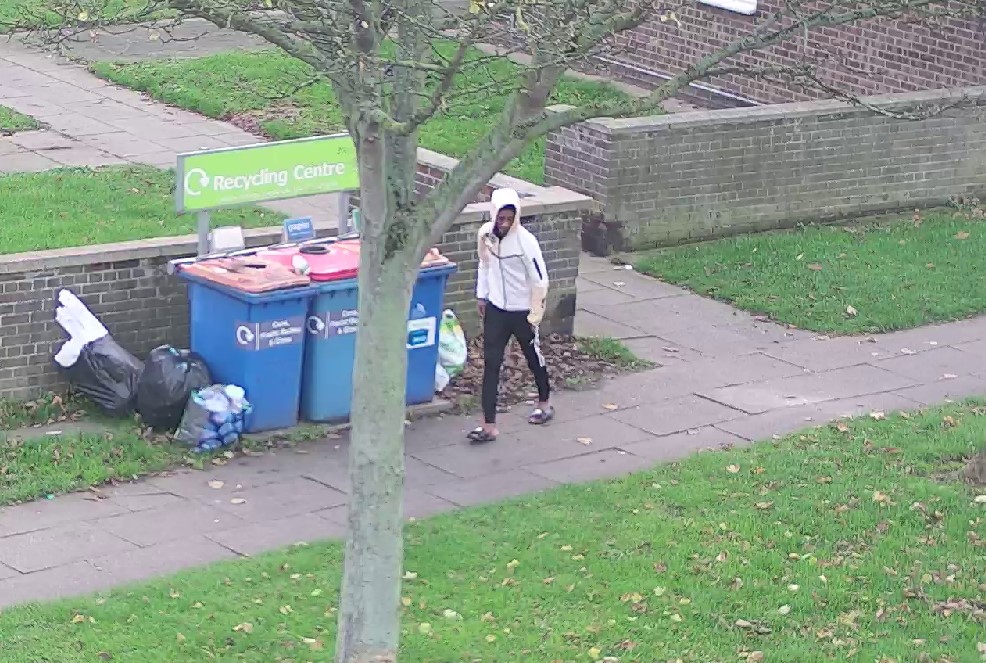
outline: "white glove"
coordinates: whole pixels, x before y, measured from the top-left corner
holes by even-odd
[[[540,324],[543,319],[545,311],[546,288],[535,288],[532,294],[531,309],[527,319],[530,324],[536,327]]]

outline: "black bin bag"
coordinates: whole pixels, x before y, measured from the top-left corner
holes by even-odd
[[[83,346],[76,362],[63,370],[74,389],[88,398],[109,415],[117,417],[124,417],[133,411],[143,364],[135,357],[124,349],[108,334]]]
[[[198,355],[188,350],[179,350],[169,345],[163,345],[152,350],[145,364],[137,389],[137,409],[145,423],[156,431],[172,431],[178,428],[191,393],[212,384],[211,375],[203,359]]]

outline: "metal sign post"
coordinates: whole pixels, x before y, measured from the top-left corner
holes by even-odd
[[[198,242],[198,256],[206,256],[209,252],[209,235],[211,223],[210,213],[207,211],[202,211],[197,214],[198,224],[197,222]]]
[[[352,223],[349,209],[350,203],[350,196],[348,191],[340,193],[338,200],[338,224],[339,235],[343,236],[351,234],[355,230]]]

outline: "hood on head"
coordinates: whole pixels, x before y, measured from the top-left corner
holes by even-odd
[[[511,231],[520,225],[521,217],[520,195],[514,189],[508,188],[500,188],[492,192],[490,204],[491,208],[491,220],[495,222],[497,216],[500,210],[507,206],[512,206],[515,210],[515,222]]]

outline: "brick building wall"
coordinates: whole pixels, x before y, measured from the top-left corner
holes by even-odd
[[[897,20],[871,20],[846,26],[811,30],[806,40],[803,35],[763,50],[742,55],[729,62],[746,66],[791,65],[802,62],[806,56],[821,63],[819,71],[824,81],[859,96],[986,84],[986,21],[945,18],[934,27]],[[686,4],[677,11],[681,23],[653,21],[617,37],[609,65],[612,71],[622,78],[646,85],[657,81],[647,71],[673,75],[697,60],[748,34],[758,21],[784,7],[783,0],[760,0],[756,16],[746,16],[730,11],[696,3]],[[798,90],[783,82],[726,74],[706,81],[712,87],[762,103],[778,103],[821,98],[827,95],[814,91]]]
[[[641,248],[794,225],[799,222],[829,221],[894,210],[942,205],[953,196],[986,195],[986,88],[966,88],[967,105],[924,120],[902,120],[831,100],[696,112],[624,120],[600,119],[563,129],[547,137],[546,181],[591,195],[601,206],[606,222],[620,228],[626,247]],[[912,111],[956,100],[942,91],[929,91],[867,99],[871,103],[899,111]]]
[[[195,255],[196,241],[192,236],[158,239],[92,247],[0,256],[0,398],[28,399],[42,392],[66,387],[52,359],[65,337],[54,319],[57,291],[66,287],[78,295],[123,346],[142,360],[152,348],[166,342],[182,348],[188,346],[188,301],[184,283],[164,271],[168,260]],[[530,216],[524,220],[540,238],[553,282],[547,320],[550,328],[571,334],[575,309],[575,282],[578,271],[580,214],[592,201],[569,191],[537,188],[543,193],[528,202]],[[475,249],[476,230],[487,214],[484,204],[470,205],[443,239],[439,248],[460,267],[449,285],[446,304],[462,316],[467,333],[475,331],[477,321],[474,292],[476,262]],[[280,240],[280,229],[246,232],[251,246],[273,243]]]

